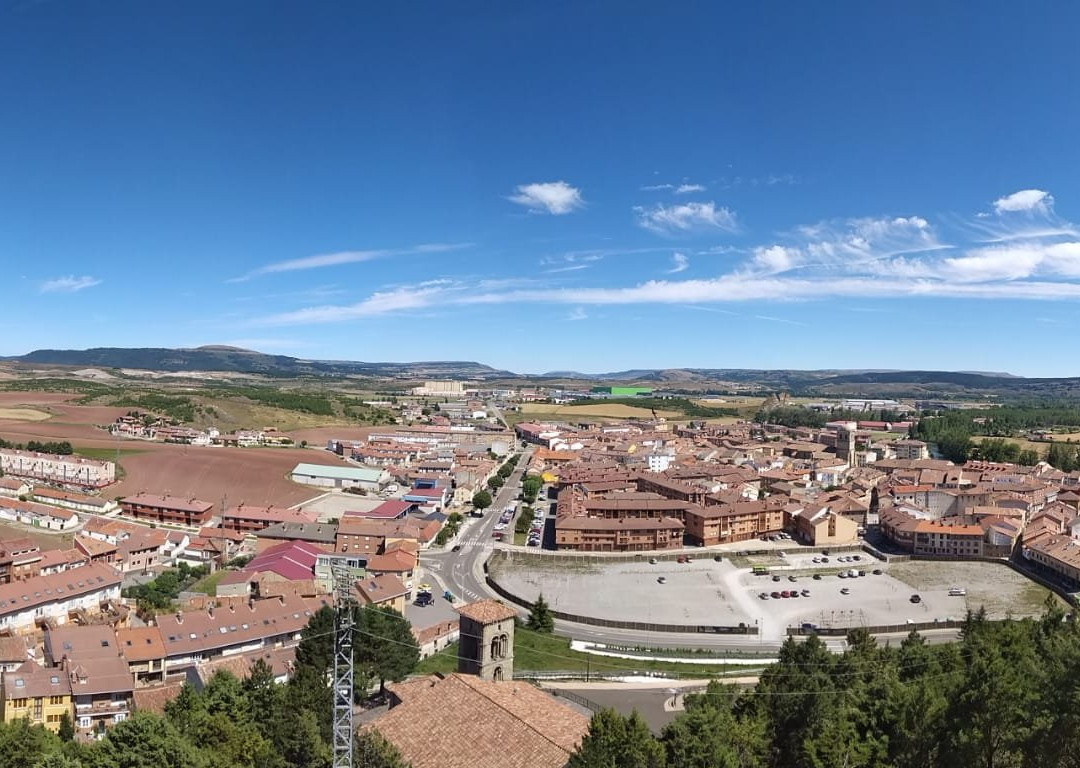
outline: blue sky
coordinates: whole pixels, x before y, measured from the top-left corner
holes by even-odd
[[[1068,353],[1080,295],[1079,58],[1074,53],[1080,6],[1057,3],[776,3],[762,4],[586,2],[508,3],[172,3],[0,0],[0,259],[6,269],[0,355],[44,347],[237,345],[308,358],[376,360],[469,359],[524,372],[662,367],[923,368],[1009,371],[1029,375],[1078,375]]]

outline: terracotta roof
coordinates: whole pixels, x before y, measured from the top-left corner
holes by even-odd
[[[530,684],[514,681],[492,682],[454,673],[444,679],[390,687],[403,701],[373,723],[372,727],[390,741],[414,768],[563,768],[588,729],[589,719]]]
[[[482,624],[490,624],[516,617],[517,613],[515,610],[501,602],[491,599],[487,599],[463,605],[457,608],[459,614]]]
[[[362,604],[379,604],[384,603],[404,595],[408,592],[404,584],[396,575],[385,573],[374,577],[369,576],[357,581],[355,585],[355,590],[359,595]]]
[[[120,652],[128,662],[161,659],[166,656],[164,642],[158,627],[154,626],[136,627],[117,629],[116,634],[117,642]]]
[[[0,585],[0,616],[55,602],[68,601],[78,595],[88,595],[120,584],[122,577],[117,570],[104,563],[91,563],[79,568],[52,574],[38,576],[31,580]]]
[[[270,637],[298,633],[305,627],[312,615],[322,607],[330,604],[326,598],[286,598],[255,601],[251,604],[238,607],[215,609],[212,614],[208,611],[193,611],[180,614],[167,614],[158,616],[157,620],[169,656],[185,656],[248,643]]]
[[[27,647],[23,638],[18,636],[0,636],[0,662],[8,662],[23,661],[27,660]]]
[[[168,685],[136,688],[133,695],[134,707],[137,711],[153,712],[160,715],[164,713],[165,705],[178,697],[183,687],[183,683],[173,683]]]
[[[4,682],[6,695],[9,699],[24,698],[35,698],[55,695],[60,696],[71,695],[71,686],[67,676],[60,668],[45,668],[31,661],[26,661],[13,671],[5,673]]]
[[[141,493],[121,499],[123,504],[136,505],[202,514],[213,508],[213,503],[200,500],[196,498],[187,498]]]

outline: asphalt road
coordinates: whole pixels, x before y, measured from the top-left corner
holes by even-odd
[[[467,518],[462,530],[453,542],[445,549],[430,549],[423,554],[428,576],[422,577],[441,586],[436,598],[440,602],[442,590],[449,590],[458,601],[468,602],[498,596],[486,586],[483,564],[494,549],[493,529],[503,509],[518,496],[522,476],[532,452],[530,447],[523,454],[515,471],[495,496],[492,505],[482,518]],[[693,648],[720,649],[753,654],[773,654],[781,647],[778,641],[766,642],[760,636],[689,633],[644,632],[578,624],[559,620],[556,624],[556,634],[579,640],[618,645],[664,648]],[[953,630],[923,632],[929,643],[954,642],[958,633]],[[831,648],[839,652],[846,644],[843,637],[822,639]],[[898,645],[904,635],[882,637],[879,641]],[[513,527],[507,527],[507,536],[513,536]],[[554,528],[549,517],[547,529]]]
[[[493,530],[502,512],[510,502],[515,501],[520,491],[520,482],[532,452],[530,447],[524,451],[514,472],[494,496],[492,505],[481,518],[467,517],[462,529],[447,549],[431,549],[425,552],[423,557],[427,571],[444,589],[452,592],[457,599],[468,602],[495,596],[486,586],[482,563],[490,556],[495,541],[492,537]],[[510,537],[514,534],[511,526],[505,530]],[[460,546],[459,552],[452,550]]]

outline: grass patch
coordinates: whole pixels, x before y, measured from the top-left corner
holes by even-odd
[[[225,569],[220,569],[199,580],[190,587],[187,591],[204,593],[212,597],[216,596],[217,585],[227,574],[233,572]]]
[[[749,657],[745,665],[686,664],[645,659],[625,659],[593,655],[571,650],[569,639],[559,636],[536,633],[518,626],[515,630],[514,662],[515,670],[576,672],[582,675],[613,674],[625,674],[644,671],[664,673],[684,678],[707,677],[718,677],[731,674],[743,674],[763,666]],[[416,670],[416,675],[447,674],[457,672],[459,645],[456,641],[436,654],[420,661]],[[668,655],[692,656],[692,652],[669,652]],[[652,653],[662,653],[654,649]]]
[[[92,459],[104,461],[116,461],[118,454],[120,458],[145,452],[144,450],[122,448],[118,451],[116,448],[94,447],[81,447],[75,446],[74,453],[79,456]]]
[[[420,661],[415,672],[418,675],[443,674],[450,674],[458,671],[458,662],[457,657],[459,650],[459,643],[455,641],[442,650]]]
[[[748,658],[746,665],[687,664],[649,659],[626,659],[588,654],[570,649],[570,639],[561,636],[536,633],[519,626],[515,631],[514,654],[514,665],[516,670],[529,671],[562,671],[595,674],[627,674],[646,671],[687,678],[716,677],[735,672],[744,672],[749,668],[759,669],[762,665]]]

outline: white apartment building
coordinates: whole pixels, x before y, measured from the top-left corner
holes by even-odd
[[[66,456],[9,449],[0,449],[0,470],[5,474],[68,486],[87,488],[101,488],[116,481],[115,464],[109,461],[101,461],[72,456]]]

